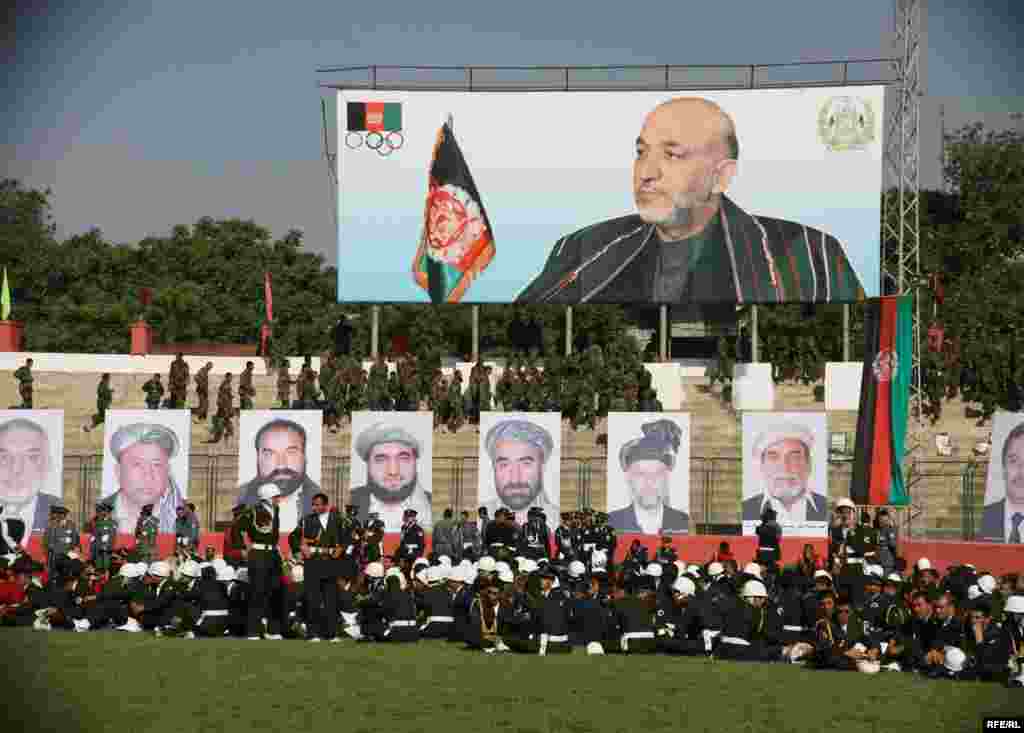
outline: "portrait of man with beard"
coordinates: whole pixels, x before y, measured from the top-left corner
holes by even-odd
[[[257,474],[240,487],[239,504],[254,505],[260,501],[258,491],[263,484],[272,483],[278,487],[282,497],[278,505],[281,532],[289,532],[294,529],[301,517],[312,512],[312,498],[321,491],[320,486],[308,473],[309,448],[306,428],[294,420],[282,418],[275,418],[260,427],[255,436],[254,442]],[[319,461],[319,450],[313,460]]]
[[[417,520],[421,527],[428,530],[432,525],[431,493],[421,480],[419,464],[423,452],[420,439],[404,426],[386,422],[376,422],[359,432],[353,443],[353,453],[366,465],[366,484],[352,488],[349,503],[357,507],[357,517],[364,522],[374,513],[383,522],[385,532],[396,532],[402,529],[404,512],[410,509],[417,511]],[[429,479],[431,467],[427,461],[423,477]],[[433,424],[425,421],[421,427],[426,427],[428,436]],[[409,417],[416,418],[418,414],[414,413]],[[429,413],[425,413],[429,421]]]
[[[482,504],[493,517],[499,508],[510,509],[517,524],[526,524],[530,508],[537,507],[543,509],[548,528],[560,526],[559,505],[550,498],[545,488],[544,476],[545,468],[555,451],[555,444],[550,431],[533,421],[521,418],[504,418],[487,430],[483,443],[484,451],[492,464],[495,498]],[[481,481],[486,476],[481,466]],[[558,487],[553,490],[558,497]]]
[[[111,514],[123,531],[131,531],[136,525],[143,506],[154,506],[153,514],[159,521],[159,532],[173,533],[175,529],[176,510],[187,498],[187,449],[175,428],[184,426],[151,422],[121,422],[124,418],[131,419],[138,413],[134,411],[119,411],[107,419],[107,431],[113,430],[109,443],[109,455],[105,456],[103,497],[112,508]],[[162,418],[180,423],[186,419],[184,414],[176,415],[168,411]],[[180,477],[175,475],[175,462],[181,466],[183,456],[185,471]]]
[[[809,427],[795,422],[783,422],[770,425],[756,434],[748,458],[753,462],[752,473],[757,483],[756,491],[742,502],[742,519],[744,523],[759,522],[765,508],[771,506],[776,512],[779,525],[799,526],[811,522],[826,522],[828,518],[826,494],[816,492],[809,482],[814,470],[814,434]]]
[[[630,500],[629,505],[609,512],[608,525],[619,531],[655,535],[665,533],[687,533],[689,528],[689,514],[671,506],[673,476],[684,435],[683,428],[671,419],[659,419],[641,424],[642,436],[625,442],[619,450],[619,463]],[[609,506],[612,500],[612,481],[609,481]],[[686,482],[689,476],[676,476],[676,481]],[[609,416],[609,422],[619,414]],[[688,496],[688,491],[678,493]],[[688,464],[684,463],[684,471]]]

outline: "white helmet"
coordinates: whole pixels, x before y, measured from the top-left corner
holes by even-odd
[[[223,567],[228,567],[226,560],[222,557],[218,557],[213,560],[211,564],[219,571]]]
[[[525,559],[520,568],[520,572],[526,574],[530,574],[534,572],[538,569],[538,564],[534,560],[530,559]],[[571,565],[570,567],[570,573],[571,571]]]
[[[261,501],[271,501],[272,499],[281,495],[279,487],[273,481],[268,483],[265,483],[258,488],[257,495]]]
[[[296,583],[300,583],[304,582],[304,567],[300,564],[292,566],[290,573],[292,581]]]
[[[233,582],[236,578],[235,570],[230,565],[226,565],[216,568],[216,577],[218,581],[225,582]]]
[[[171,572],[169,564],[165,561],[157,561],[150,564],[147,570],[147,574],[161,578],[168,578]]]
[[[701,576],[701,570],[700,566],[695,564],[691,564],[686,568],[686,572],[693,575],[697,576]]]
[[[881,580],[884,575],[884,569],[881,565],[874,564],[868,565],[865,569],[865,576],[872,577]]]
[[[953,646],[946,646],[944,650],[944,666],[949,672],[958,673],[962,671],[966,661],[966,654],[960,649]]]
[[[451,559],[448,555],[442,555],[438,557],[438,561],[439,565],[444,566],[451,567],[452,564]]]
[[[744,568],[743,572],[748,575],[752,575],[758,578],[761,578],[761,569],[759,565],[753,562],[747,564]]]
[[[855,504],[848,498],[844,497],[844,498],[839,499],[835,506],[836,509],[848,508],[855,511],[856,507]]]
[[[893,583],[899,585],[903,583],[904,581],[903,577],[898,573],[894,572],[886,576],[886,582]]]
[[[238,568],[235,572],[235,581],[242,583],[248,583],[249,578],[248,569],[244,567]]]
[[[744,584],[742,592],[742,596],[745,598],[758,597],[767,598],[767,591],[763,583],[758,580],[751,580]]]
[[[190,578],[197,578],[202,574],[198,563],[192,560],[187,560],[182,564],[181,569],[182,576],[183,575]]]
[[[967,591],[967,595],[969,600],[974,600],[981,596],[982,592],[977,584],[973,584],[968,587]]]
[[[981,591],[986,594],[992,594],[996,588],[996,581],[993,576],[986,574],[977,579],[977,585]]]
[[[833,579],[830,573],[822,569],[817,569],[814,574],[814,580],[816,581],[820,578],[824,578],[831,582]]]
[[[119,574],[123,577],[130,579],[135,579],[143,576],[146,571],[146,567],[144,563],[125,563],[120,569]]]
[[[595,549],[591,554],[591,561],[592,569],[596,571],[605,569],[607,565],[607,552],[602,549]]]
[[[573,578],[581,578],[584,574],[586,569],[583,562],[575,560],[569,563],[568,572],[569,576]]]
[[[663,569],[661,565],[657,563],[653,562],[649,563],[644,572],[644,574],[650,577],[660,578],[663,573]]]
[[[707,572],[710,577],[714,578],[720,575],[724,572],[724,567],[721,563],[716,561],[711,563],[708,567]]]
[[[384,578],[384,567],[382,562],[370,562],[365,569],[365,573],[369,578],[376,579]]]
[[[917,561],[916,565],[917,571],[923,571],[932,569],[932,566],[928,558],[922,557]]]
[[[496,562],[494,558],[490,556],[483,556],[479,561],[477,567],[478,572],[485,573],[491,573],[496,572]]]
[[[1004,606],[1004,612],[1009,613],[1024,614],[1024,595],[1012,595],[1007,600]]]
[[[503,583],[510,583],[514,582],[515,578],[513,573],[510,567],[506,563],[506,567],[498,570],[498,580]]]
[[[494,571],[500,575],[506,573],[512,574],[512,569],[508,562],[500,561],[495,563]],[[501,581],[504,582],[511,582],[509,581]]]
[[[675,581],[672,588],[673,592],[688,597],[693,596],[696,592],[696,587],[693,581],[689,578],[684,576],[680,576]]]

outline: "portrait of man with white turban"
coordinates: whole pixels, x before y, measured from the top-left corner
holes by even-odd
[[[553,435],[560,437],[560,417],[558,413],[545,413],[511,416],[506,413],[486,413],[481,416],[481,456],[480,480],[481,497],[486,495],[492,487],[488,485],[492,479],[495,498],[480,503],[492,517],[499,508],[510,509],[519,525],[526,523],[530,509],[536,507],[543,509],[548,527],[559,526],[558,479],[560,466],[559,447]],[[554,486],[546,486],[545,472],[554,478]],[[550,422],[550,427],[541,422]]]
[[[768,506],[775,510],[779,524],[792,526],[818,522],[825,523],[828,519],[826,488],[812,486],[812,476],[824,480],[826,420],[824,413],[790,414],[769,413],[755,414],[744,414],[745,477],[742,516],[743,522],[758,522]]]
[[[174,533],[177,507],[187,498],[189,420],[188,411],[169,411],[160,412],[160,422],[154,421],[152,411],[109,411],[106,419],[107,447],[104,457],[104,497],[112,508],[112,516],[123,529],[135,527],[142,507],[153,504],[153,516],[159,519],[159,532]]]
[[[383,522],[386,533],[401,531],[405,511],[416,510],[418,523],[425,529],[432,527],[431,458],[432,415],[428,412],[395,413],[357,412],[353,416],[352,466],[353,470],[351,491],[348,503],[356,507],[358,519],[364,522],[374,513]],[[365,483],[356,485],[361,478],[365,467]]]

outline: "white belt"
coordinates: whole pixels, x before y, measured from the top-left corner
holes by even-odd
[[[191,538],[183,536],[178,536],[177,541],[179,545],[187,545],[191,544]]]
[[[395,620],[388,623],[390,628],[403,627],[412,627],[416,626],[416,621],[412,620]]]
[[[629,641],[633,639],[654,639],[655,635],[654,632],[647,631],[649,632],[628,632],[622,635],[620,642],[621,651],[628,652]]]
[[[469,548],[474,546],[474,542],[463,542],[462,546],[463,546],[464,550],[465,548]]]
[[[568,635],[553,635],[541,634],[541,639],[546,641],[550,643],[567,643],[569,639]]]
[[[310,548],[312,554],[327,554],[333,551],[335,548],[314,547],[316,548]]]
[[[208,610],[201,613],[196,623],[197,627],[202,624],[205,618],[218,617],[225,617],[229,615],[229,609],[219,609],[217,610]]]
[[[254,550],[271,551],[275,549],[275,545],[254,543],[249,546],[249,550]]]
[[[583,551],[591,551],[595,549],[596,545],[596,543],[586,543],[581,547],[583,547]]]
[[[352,626],[356,624],[358,619],[358,612],[341,612],[341,616],[346,625]]]
[[[849,556],[846,560],[847,565],[848,564],[863,564],[863,559],[861,558],[849,558]]]
[[[751,646],[750,642],[744,639],[738,637],[726,636],[721,636],[721,642],[731,644],[743,646]]]
[[[805,628],[801,626],[787,625],[783,625],[782,629],[785,631],[796,632],[801,632],[805,631]]]
[[[432,623],[454,623],[454,616],[428,616],[424,624],[421,628],[424,628]]]

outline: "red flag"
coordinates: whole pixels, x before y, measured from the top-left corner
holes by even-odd
[[[268,270],[265,274],[265,278],[264,287],[266,319],[269,323],[273,321],[273,309],[272,294],[271,275]]]

